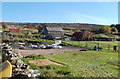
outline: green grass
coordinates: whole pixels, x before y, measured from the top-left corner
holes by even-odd
[[[118,53],[116,52],[111,52],[109,49],[108,51],[106,46],[107,44],[114,45],[118,45],[118,41],[111,42],[107,41],[64,41],[62,42],[68,45],[76,46],[82,43],[83,44],[87,43],[91,45],[91,47],[94,46],[95,43],[99,43],[103,46],[102,47],[106,48],[105,51],[73,51],[67,51],[63,53],[59,53],[48,55],[42,56],[44,55],[33,55],[26,58],[23,58],[23,61],[28,64],[29,64],[31,69],[36,69],[41,71],[41,75],[37,77],[39,78],[50,77],[117,77],[118,75],[118,71],[120,68],[120,57],[118,60]],[[43,59],[46,58],[54,61],[57,62],[64,64],[64,66],[51,65],[45,66],[36,66],[33,64],[28,63],[29,60],[42,59]]]
[[[48,55],[42,56],[44,55],[31,55],[27,57],[22,59],[25,63],[29,65],[31,69],[38,70],[40,70],[41,74],[41,75],[37,77],[40,78],[44,78],[48,77],[46,78],[55,77],[117,77],[119,68],[120,66],[120,62],[118,62],[118,53],[107,53],[92,51],[67,51],[63,53],[59,53]],[[37,66],[28,62],[28,61],[32,60],[36,60],[37,59],[48,59],[64,64],[63,66],[52,65],[42,66]],[[119,59],[120,61],[120,58]]]
[[[75,77],[76,76],[71,69],[68,68],[70,67],[64,66],[52,65],[48,65],[46,66],[41,66],[39,67],[41,72],[41,76],[40,74],[39,78],[48,77]]]
[[[41,73],[42,74],[37,77],[39,79],[43,78],[42,79],[46,78],[45,79],[47,78],[45,77],[50,77],[48,78],[55,77],[74,77],[75,76],[73,72],[71,72],[73,71],[69,69],[67,65],[62,66],[54,65],[41,66],[37,66],[28,62],[31,60],[41,59],[45,59],[47,58],[42,55],[31,55],[29,56],[28,56],[24,58],[21,59],[25,62],[24,63],[28,64],[30,68],[36,70],[40,70]]]
[[[74,70],[70,72],[72,72],[75,73],[73,74],[77,76],[75,77],[78,77],[82,75],[82,77],[117,77],[118,73],[118,71],[120,64],[118,64],[118,54],[116,53],[105,53],[93,51],[68,51],[70,52],[59,53],[47,56],[46,56],[47,58],[55,61],[58,62],[62,63],[68,66],[69,69],[70,67],[70,70]]]
[[[16,41],[14,40],[19,41],[27,41],[25,40],[29,41],[33,41],[34,43],[34,41],[43,42],[55,42],[52,40],[43,39],[35,38],[30,39],[32,38],[25,38],[13,37],[15,38],[10,39],[12,38],[7,38],[3,40],[12,41]]]
[[[110,49],[112,51],[113,50],[113,46],[116,45],[118,45],[118,41],[63,41],[62,43],[66,45],[75,46],[76,47],[80,47],[92,49],[95,47],[93,46],[98,46],[98,42],[99,44],[99,46],[103,48],[103,52],[105,49],[105,52],[109,51]],[[109,50],[108,49],[109,46]],[[106,50],[107,50],[108,51],[106,51]]]
[[[47,59],[42,55],[31,55],[29,56],[28,56],[24,58],[22,58],[22,61],[24,61],[24,63],[28,64],[30,68],[36,70],[37,70],[41,69],[33,64],[29,63],[30,60],[43,59]]]
[[[9,34],[18,35],[25,35],[22,33],[11,33]]]

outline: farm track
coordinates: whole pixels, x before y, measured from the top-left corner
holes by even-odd
[[[20,52],[23,57],[24,55],[24,57],[32,54],[39,55],[40,54],[44,55],[48,55],[52,53],[62,53],[66,51],[78,51],[83,48],[74,47],[70,46],[63,46],[63,48],[61,49],[39,49],[27,50],[15,49],[16,52]]]

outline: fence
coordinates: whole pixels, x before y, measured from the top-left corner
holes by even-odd
[[[96,51],[100,51],[111,52],[117,52],[118,50],[118,43],[117,42],[113,43],[115,42],[110,42],[106,41],[105,43],[105,41],[101,43],[101,41],[64,41],[63,43],[67,45],[78,47],[85,48],[89,48],[87,49],[93,50],[95,46],[99,49]]]

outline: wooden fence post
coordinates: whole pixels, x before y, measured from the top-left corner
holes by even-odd
[[[88,44],[86,42],[86,48],[88,48]]]
[[[110,50],[110,44],[108,44],[108,50]]]
[[[99,43],[97,43],[98,49],[99,52]]]

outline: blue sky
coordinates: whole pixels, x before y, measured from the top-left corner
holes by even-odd
[[[104,25],[117,24],[118,22],[118,3],[116,2],[3,2],[2,5],[2,19],[3,21],[16,22],[28,22],[45,23],[82,23],[99,24],[106,24]]]

